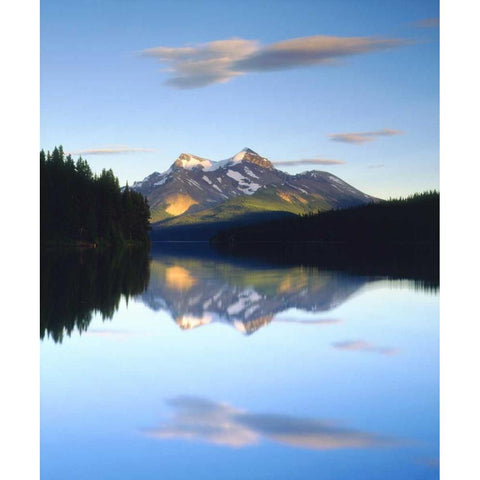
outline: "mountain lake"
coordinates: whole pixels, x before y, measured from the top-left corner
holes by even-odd
[[[279,265],[219,255],[204,245],[180,244],[167,247],[157,244],[147,254],[103,254],[91,252],[55,254],[42,256],[41,329],[41,472],[43,480],[159,480],[307,479],[406,480],[438,478],[439,432],[438,286],[416,279],[376,276],[294,265]]]

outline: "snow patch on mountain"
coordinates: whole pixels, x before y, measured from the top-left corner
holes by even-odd
[[[194,186],[199,189],[202,190],[204,189],[194,180],[192,179],[187,179],[187,181],[190,185]]]
[[[217,162],[208,160],[209,165],[203,164],[201,166],[205,172],[210,172],[229,167],[235,165],[244,161],[248,155],[248,157],[257,157],[260,159],[264,159],[262,157],[252,150],[248,148],[245,148],[232,157]]]
[[[249,181],[249,179],[245,177],[238,172],[233,170],[229,170],[226,174],[226,175],[240,183],[240,182]]]
[[[232,157],[232,159],[235,163],[236,162],[243,160],[245,156],[250,150],[251,149],[245,148]]]
[[[252,172],[248,167],[244,167],[244,169],[245,173],[253,178],[254,178],[258,179],[259,177]]]
[[[168,177],[167,175],[164,177],[159,181],[155,183],[154,182],[154,186],[158,186],[162,185],[167,181]]]
[[[198,167],[205,169],[212,167],[213,163],[212,161],[190,154],[182,153],[175,162],[174,166],[183,168],[187,170],[191,170]]]
[[[330,174],[328,178],[333,181],[340,184],[344,185],[346,183],[340,179],[339,178],[332,175],[331,176]]]
[[[260,188],[262,187],[261,185],[253,183],[252,183],[247,186],[241,185],[238,187],[243,189],[243,193],[250,195],[254,193]]]
[[[249,179],[238,172],[233,170],[228,170],[226,174],[228,176],[234,180],[238,182],[238,189],[240,189],[243,194],[250,195],[254,194],[261,186],[261,185],[254,183]]]
[[[300,191],[305,194],[308,194],[308,192],[302,188],[291,184],[288,184],[289,186],[290,187]]]

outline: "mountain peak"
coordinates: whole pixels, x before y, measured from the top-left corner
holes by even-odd
[[[251,149],[247,147],[246,147],[243,149],[234,156],[233,159],[242,159],[248,154],[252,154],[258,156],[259,156],[256,152]]]
[[[266,158],[261,156],[250,148],[246,147],[235,155],[230,160],[234,162],[240,162],[244,161],[258,165],[264,168],[273,169],[273,164]]]
[[[260,157],[260,155],[251,149],[247,147],[246,147],[232,157],[233,160],[240,161],[244,159],[246,155],[252,155]]]
[[[312,171],[294,175],[276,169],[270,161],[249,148],[245,148],[234,156],[220,161],[213,161],[188,153],[181,153],[170,168],[162,173],[155,172],[140,182],[135,182],[131,188],[147,197],[152,213],[152,222],[177,228],[185,220],[185,226],[205,222],[215,228],[213,224],[218,220],[219,226],[224,219],[235,218],[252,218],[257,215],[295,214],[332,208],[342,208],[371,202],[372,198],[356,189],[332,174],[326,172]],[[245,196],[256,196],[252,202],[246,202],[240,199]]]
[[[192,170],[192,169],[197,167],[204,168],[208,168],[212,166],[212,162],[210,160],[197,156],[187,153],[181,153],[178,157],[173,164],[173,168],[183,168],[188,170]]]

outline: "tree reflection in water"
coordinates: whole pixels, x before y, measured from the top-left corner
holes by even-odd
[[[121,250],[111,249],[104,251],[90,250],[46,251],[41,254],[41,282],[40,337],[50,336],[55,342],[62,342],[65,335],[69,336],[76,329],[80,332],[86,331],[94,313],[100,313],[103,319],[111,319],[118,308],[121,297],[129,298],[142,293],[149,284],[149,250],[130,248]]]

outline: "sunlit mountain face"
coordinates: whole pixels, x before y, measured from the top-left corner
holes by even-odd
[[[248,147],[229,158],[218,162],[183,152],[164,173],[154,172],[140,181],[135,181],[131,188],[147,197],[151,209],[152,237],[158,240],[171,240],[208,239],[222,226],[233,224],[247,224],[260,218],[267,218],[362,205],[379,200],[355,188],[329,172],[313,170],[294,175],[275,168],[274,164]]]
[[[187,330],[207,325],[216,322],[221,322],[232,326],[244,334],[251,334],[274,320],[277,315],[290,309],[295,309],[319,314],[319,318],[311,321],[334,323],[335,319],[322,317],[330,310],[341,304],[373,280],[370,278],[300,266],[290,267],[281,267],[256,263],[244,264],[225,259],[175,255],[154,250],[151,261],[149,286],[139,298],[154,311],[167,310],[181,329]]]

